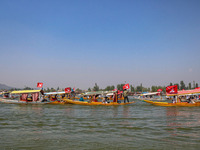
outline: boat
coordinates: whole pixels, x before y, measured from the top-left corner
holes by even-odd
[[[70,104],[85,105],[98,105],[109,106],[113,106],[126,105],[136,103],[134,101],[127,103],[122,103],[112,102],[108,103],[96,102],[80,101],[72,100],[68,99],[64,99],[65,102]]]
[[[151,104],[158,106],[188,106],[186,107],[190,106],[188,107],[196,106],[200,106],[200,102],[191,103],[185,102],[178,102],[174,103],[164,102],[157,102],[149,100],[142,100],[144,101]]]
[[[144,100],[158,100],[156,101],[163,100],[167,100],[167,99],[161,96],[160,93],[161,92],[144,92],[137,98],[135,99]]]
[[[44,98],[44,94],[42,90],[23,90],[19,91],[14,91],[10,92],[11,98],[13,94],[14,95],[18,95],[18,98],[14,99],[4,98],[1,99],[0,102],[4,103],[15,104],[48,104],[49,102],[45,99]]]
[[[64,92],[54,92],[44,93],[45,100],[46,99],[51,102],[48,104],[65,104],[66,102],[62,100],[66,95],[67,94],[63,91]]]
[[[178,97],[175,103],[163,102],[157,102],[149,100],[142,100],[145,102],[158,106],[185,106],[189,107],[196,106],[200,106],[200,100],[199,102],[200,94],[200,88],[195,88],[197,89],[189,90],[185,90],[177,91],[177,93],[175,94],[168,94],[167,92],[167,96],[178,96],[179,98]],[[183,98],[185,96],[192,96],[190,95],[194,96],[194,95],[198,98],[194,101],[193,99],[191,102],[183,101],[182,97]]]

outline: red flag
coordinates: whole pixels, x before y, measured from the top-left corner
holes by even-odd
[[[43,83],[38,82],[37,85],[37,87],[42,88],[43,84]]]
[[[129,89],[130,88],[129,84],[125,84],[123,87],[123,91],[125,89]]]
[[[162,92],[162,89],[158,89],[157,92]]]
[[[70,93],[71,92],[71,88],[69,87],[67,88],[65,88],[65,93]]]
[[[170,86],[166,87],[166,93],[169,94],[177,94],[178,90],[178,89],[177,85],[173,85],[175,86]]]
[[[117,89],[112,90],[115,91],[117,91]]]

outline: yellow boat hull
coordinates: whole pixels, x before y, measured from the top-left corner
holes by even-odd
[[[162,102],[156,102],[148,100],[144,100],[145,102],[158,106],[182,106],[187,107],[200,106],[200,102],[193,103],[181,102],[174,103]]]
[[[53,101],[48,104],[51,104],[55,105],[60,104],[66,104],[66,102],[62,101]]]
[[[66,99],[64,101],[67,103],[71,104],[84,105],[99,105],[108,106],[112,106],[125,105],[134,103],[135,102],[124,103],[120,103],[112,102],[108,103],[96,102],[90,102],[82,101],[78,101]]]

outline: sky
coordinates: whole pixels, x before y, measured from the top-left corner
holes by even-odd
[[[49,87],[59,88],[72,87],[83,89],[93,88],[96,82],[100,88],[104,88],[109,85],[115,85],[123,83],[128,83],[136,87],[142,83],[146,87],[157,85],[167,86],[170,82],[179,84],[182,79],[187,84],[194,81],[200,84],[200,0],[33,0],[0,0],[0,83],[14,87],[23,88],[27,86],[35,88],[38,81],[44,83],[44,88]]]

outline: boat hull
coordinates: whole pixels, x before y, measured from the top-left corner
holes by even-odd
[[[13,100],[5,99],[1,99],[0,101],[1,103],[14,104],[48,104],[51,102],[29,102],[23,101]]]
[[[57,105],[60,104],[63,105],[67,103],[63,101],[62,101],[53,101],[47,104]]]
[[[87,102],[83,101],[85,102],[81,101],[78,101],[66,99],[64,101],[67,103],[71,104],[84,105],[95,105],[110,106],[115,106],[122,105],[126,105],[131,104],[136,102],[122,103],[111,102],[109,103],[95,102]]]

